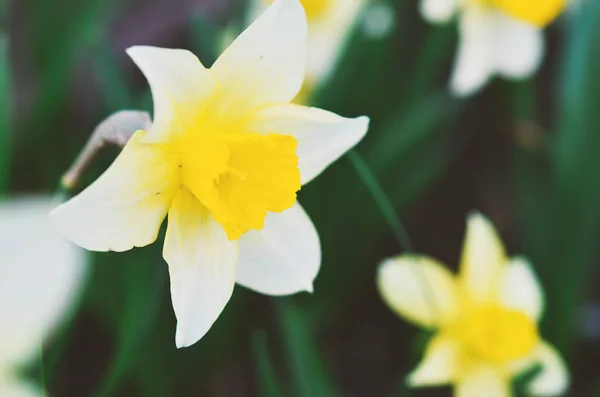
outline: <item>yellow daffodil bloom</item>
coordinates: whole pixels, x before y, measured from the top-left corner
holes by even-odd
[[[459,20],[459,29],[460,43],[450,84],[453,92],[461,96],[469,95],[480,89],[495,74],[516,79],[529,77],[539,68],[544,52],[544,42],[542,29],[556,18],[565,8],[567,0],[421,0],[421,12],[424,18],[435,23],[443,23],[451,19],[456,13],[460,13]]]
[[[362,139],[368,128],[368,118],[347,119],[323,110],[290,104],[301,88],[305,74],[307,29],[306,15],[298,0],[276,0],[261,17],[242,33],[208,70],[189,51],[146,47],[133,47],[127,51],[148,79],[154,98],[154,121],[149,131],[137,131],[111,167],[83,192],[55,210],[53,216],[67,237],[80,246],[93,251],[124,251],[154,243],[161,224],[168,212],[168,223],[163,254],[169,266],[173,306],[177,319],[176,346],[183,347],[195,343],[208,331],[229,300],[236,282],[263,294],[282,295],[311,290],[320,266],[321,255],[318,235],[311,221],[296,200],[296,192]]]
[[[27,364],[39,354],[43,341],[55,327],[73,304],[86,272],[85,252],[62,237],[49,217],[48,213],[54,204],[50,198],[40,197],[30,197],[0,202],[0,249],[2,256],[0,263],[0,396],[13,397],[32,397],[45,395],[36,385],[20,377],[17,372],[19,367]]]
[[[569,378],[566,366],[557,351],[539,335],[538,325],[543,309],[543,292],[528,261],[522,257],[508,258],[492,224],[479,213],[469,216],[459,275],[455,277],[434,259],[423,256],[404,255],[383,261],[378,273],[378,288],[385,302],[398,314],[418,326],[436,331],[426,350],[424,359],[408,377],[408,384],[413,387],[454,385],[456,397],[510,397],[512,377],[538,366],[542,368],[527,387],[531,395],[558,396],[568,388]]]
[[[342,52],[346,39],[350,33],[352,28],[357,21],[361,10],[367,0],[299,0],[305,10],[308,22],[308,53],[305,85],[295,101],[297,103],[305,103],[314,87],[324,82],[331,74]],[[251,0],[249,15],[253,18],[260,13],[274,1],[270,0]]]

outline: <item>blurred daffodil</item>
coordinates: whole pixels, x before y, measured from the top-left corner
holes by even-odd
[[[408,384],[414,387],[454,384],[457,397],[511,397],[511,379],[517,375],[539,366],[541,370],[528,385],[530,394],[544,396],[558,396],[568,388],[569,378],[565,364],[555,349],[539,335],[537,324],[543,312],[543,292],[528,261],[522,257],[508,258],[492,224],[483,215],[475,214],[469,217],[461,264],[460,274],[456,277],[435,260],[427,257],[405,255],[384,261],[378,272],[378,287],[386,303],[397,313],[417,325],[436,331],[426,350],[424,359],[408,378]]]
[[[481,88],[493,75],[498,74],[510,78],[525,78],[530,76],[539,68],[544,52],[543,28],[557,17],[567,5],[565,0],[421,0],[421,11],[424,18],[435,23],[446,22],[459,12],[459,27],[460,43],[451,80],[451,88],[455,94],[463,96],[472,94]]]
[[[127,51],[147,78],[152,90],[155,108],[154,121],[149,131],[137,131],[110,168],[83,192],[55,210],[53,216],[68,238],[85,249],[97,251],[123,251],[150,244],[156,240],[161,224],[168,212],[168,223],[163,254],[169,266],[173,307],[178,320],[176,343],[178,347],[188,346],[199,340],[210,328],[229,300],[236,282],[263,294],[282,295],[311,290],[320,266],[321,256],[318,235],[311,221],[296,200],[296,192],[362,139],[368,128],[368,118],[347,119],[323,110],[289,104],[301,88],[305,74],[307,26],[305,13],[298,0],[276,0],[261,17],[239,36],[209,70],[189,51],[135,46]]]
[[[56,326],[72,305],[86,272],[85,252],[62,237],[47,214],[54,204],[50,198],[32,197],[0,202],[0,248],[2,255],[0,262],[0,396],[13,397],[29,397],[45,395],[39,387],[19,376],[18,371],[19,367],[25,365],[39,353],[43,341]]]
[[[307,61],[306,78],[302,89],[295,100],[296,103],[305,103],[314,87],[325,82],[332,72],[344,47],[345,41],[357,21],[361,10],[367,0],[300,0],[306,13],[308,24],[308,43],[307,48],[308,54]],[[254,18],[273,2],[272,0],[251,0],[250,4],[251,8],[249,15]]]

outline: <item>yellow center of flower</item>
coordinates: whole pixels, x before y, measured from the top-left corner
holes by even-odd
[[[496,5],[506,13],[516,18],[533,24],[542,27],[553,21],[562,12],[566,5],[566,0],[495,0]]]
[[[309,21],[320,17],[329,9],[331,5],[333,0],[300,0],[300,3],[303,5],[307,18]],[[274,0],[267,0],[270,4]]]
[[[503,362],[521,358],[531,352],[539,338],[537,327],[524,313],[495,306],[491,306],[474,310],[465,320],[462,325],[462,335],[464,342],[473,353],[486,360],[493,362]]]
[[[173,143],[171,150],[176,150],[180,157],[180,166],[182,184],[211,212],[215,220],[221,224],[230,240],[238,239],[242,234],[252,229],[262,230],[267,211],[280,212],[292,207],[296,200],[296,193],[300,188],[300,175],[296,153],[297,141],[293,136],[276,134],[262,135],[245,132],[208,133],[193,131]]]
[[[566,6],[566,0],[471,0],[471,2],[482,6],[495,7],[514,18],[527,22],[540,27],[543,27],[550,23],[559,16]]]

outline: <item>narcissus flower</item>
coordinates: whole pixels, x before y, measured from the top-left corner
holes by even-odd
[[[469,95],[481,88],[493,75],[498,74],[510,78],[527,78],[539,68],[544,52],[544,42],[542,29],[556,18],[565,8],[567,0],[421,0],[421,11],[424,18],[435,23],[446,22],[459,12],[460,43],[451,80],[451,88],[457,95]]]
[[[311,290],[320,266],[321,255],[318,235],[309,218],[296,200],[296,192],[363,138],[368,128],[368,118],[347,119],[323,110],[289,104],[301,88],[305,73],[307,24],[303,8],[297,0],[276,0],[262,16],[236,39],[209,70],[189,51],[133,46],[128,53],[146,76],[152,90],[155,108],[153,125],[149,130],[136,132],[111,167],[83,192],[55,210],[53,216],[69,239],[87,249],[97,251],[123,251],[150,244],[156,240],[161,224],[168,212],[168,223],[163,254],[169,266],[173,307],[178,320],[176,343],[180,348],[195,343],[208,331],[230,298],[235,282],[264,294],[283,295]]]
[[[386,303],[398,314],[418,326],[436,331],[426,350],[424,359],[408,378],[409,385],[415,387],[454,384],[457,397],[510,397],[512,377],[539,365],[541,369],[528,386],[530,394],[544,396],[558,396],[567,389],[569,378],[566,366],[556,350],[540,336],[537,324],[543,312],[543,292],[528,261],[522,257],[508,258],[492,224],[481,215],[475,214],[469,217],[460,271],[456,278],[436,260],[423,256],[404,255],[383,261],[378,274],[378,287]]]
[[[2,256],[0,263],[0,396],[15,397],[30,397],[46,395],[36,385],[18,375],[18,369],[36,357],[41,350],[43,341],[55,327],[73,304],[86,273],[87,265],[84,251],[64,239],[51,221],[48,213],[54,204],[49,197],[29,197],[0,202],[0,249]]]
[[[313,88],[322,83],[329,77],[344,47],[345,41],[358,19],[361,10],[367,0],[299,0],[305,10],[308,22],[308,52],[306,76],[303,88],[295,103],[303,103]],[[274,0],[251,0],[249,15],[253,18],[261,13]]]

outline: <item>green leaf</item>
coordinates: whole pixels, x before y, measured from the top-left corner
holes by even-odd
[[[253,338],[253,348],[257,367],[257,371],[260,391],[260,395],[266,397],[283,397],[284,395],[279,383],[277,373],[270,357],[267,343],[265,333],[261,331],[255,331]]]
[[[278,302],[277,311],[279,326],[286,352],[286,356],[289,363],[292,375],[295,394],[298,397],[333,397],[339,395],[331,378],[314,339],[314,320],[308,312],[292,302],[287,300]]]

